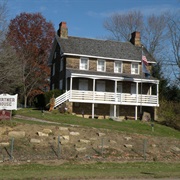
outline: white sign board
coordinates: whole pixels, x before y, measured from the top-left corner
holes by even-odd
[[[2,109],[9,110],[17,110],[17,95],[18,97],[17,93],[16,95],[3,94],[0,94],[0,110],[4,110]]]

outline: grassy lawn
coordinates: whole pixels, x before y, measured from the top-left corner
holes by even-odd
[[[119,122],[114,121],[109,119],[89,119],[75,116],[75,115],[64,114],[60,114],[57,110],[51,113],[47,112],[43,113],[39,110],[35,110],[26,108],[27,109],[22,109],[17,111],[17,114],[25,116],[48,120],[48,121],[61,123],[63,125],[71,124],[72,125],[77,125],[85,127],[90,127],[106,129],[114,131],[124,132],[129,133],[135,133],[149,135],[165,137],[169,137],[176,138],[180,139],[180,132],[169,127],[163,126],[154,122],[153,121],[154,127],[154,131],[152,131],[151,122],[145,122],[130,120]],[[23,122],[24,122],[24,120],[20,120],[14,119],[14,121]],[[37,123],[35,122],[30,122],[26,121],[26,123]]]
[[[107,179],[128,178],[132,178],[136,179],[141,178],[169,178],[171,179],[176,178],[180,178],[180,173],[179,171],[180,167],[180,163],[176,164],[156,162],[139,162],[117,163],[101,163],[103,162],[77,164],[75,161],[71,163],[66,163],[59,165],[53,165],[31,164],[17,165],[6,165],[0,166],[0,179],[30,179],[91,179]]]

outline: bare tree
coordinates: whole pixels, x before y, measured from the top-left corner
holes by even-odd
[[[180,10],[179,13],[173,14],[168,14],[168,28],[169,38],[169,42],[171,46],[170,51],[171,49],[171,51],[168,64],[172,66],[173,71],[174,75],[175,76],[177,81],[178,81],[178,85],[180,85]]]
[[[13,50],[11,46],[9,46],[6,42],[2,42],[0,48],[0,84],[1,88],[0,89],[0,93],[14,93],[16,88],[20,83],[20,65],[16,55],[15,50]]]
[[[157,57],[159,53],[161,53],[164,48],[163,46],[165,41],[167,40],[167,20],[165,16],[165,13],[163,13],[159,15],[154,15],[154,14],[147,17],[145,20],[142,39],[143,44],[150,53],[152,55],[155,57]]]
[[[142,31],[143,25],[143,16],[141,12],[139,11],[131,11],[127,13],[115,13],[105,20],[103,26],[104,24],[104,28],[111,32],[112,36],[112,39],[115,39],[119,41],[129,41],[131,33],[135,31]]]
[[[7,27],[7,19],[6,21],[7,15],[7,5],[5,1],[1,3],[0,4],[0,88],[0,93],[14,93],[17,86],[18,84],[19,86],[20,71],[19,64],[17,60],[16,54],[13,48],[9,45],[7,43],[5,40],[6,33]]]
[[[111,38],[120,41],[129,41],[131,33],[135,31],[139,31],[141,34],[141,40],[148,51],[154,56],[158,53],[163,49],[162,46],[163,42],[166,38],[166,19],[164,15],[164,13],[160,15],[151,15],[145,18],[141,12],[137,11],[131,11],[123,14],[115,13],[104,21],[104,27],[109,31],[110,31],[113,37]]]
[[[0,43],[4,40],[6,31],[7,29],[7,19],[6,21],[7,13],[7,5],[6,1],[2,1],[4,2],[0,3]]]

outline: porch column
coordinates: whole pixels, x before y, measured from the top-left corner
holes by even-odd
[[[95,79],[93,79],[93,100],[94,102],[95,94]]]
[[[115,79],[115,90],[114,88],[115,96],[115,101],[117,101],[118,100],[117,95],[117,81]]]
[[[116,105],[114,105],[114,117],[116,117]]]
[[[150,85],[149,94],[150,95],[152,95],[152,85]]]
[[[139,90],[139,86],[138,88],[139,84],[140,83],[136,82],[136,103],[138,103]]]
[[[135,120],[137,120],[137,107],[139,106],[135,106]]]
[[[157,82],[157,104],[159,104],[159,84]]]
[[[93,102],[95,98],[95,79],[93,79]],[[94,103],[92,103],[92,119],[94,119]]]
[[[71,75],[70,80],[70,100],[72,97],[72,87],[73,79]]]
[[[92,119],[94,119],[94,103],[92,103]]]

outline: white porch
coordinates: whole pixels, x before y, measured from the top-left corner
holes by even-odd
[[[59,106],[61,104],[66,101],[80,103],[90,103],[92,106],[92,119],[96,115],[94,114],[95,104],[107,104],[111,105],[111,111],[113,109],[113,116],[117,118],[117,106],[122,105],[135,106],[134,112],[134,116],[137,121],[138,113],[138,106],[141,112],[142,106],[157,107],[159,106],[159,96],[158,98],[159,81],[154,79],[147,79],[127,77],[111,76],[104,76],[87,74],[71,73],[68,76],[69,80],[66,83],[66,92],[60,96],[56,98],[55,107]],[[122,90],[122,85],[126,82],[130,82],[133,86],[131,93],[124,93]],[[108,80],[112,82],[111,92],[107,92],[105,89],[106,85],[102,83],[102,81],[105,81]],[[149,84],[149,88],[147,92],[143,94],[143,86],[147,83]],[[92,84],[88,84],[88,82],[82,81],[74,81],[74,77],[76,80],[79,79],[90,80]],[[156,87],[156,93],[153,95],[152,90],[153,83]],[[75,90],[73,87],[73,82],[77,85]],[[97,86],[100,79],[101,81],[101,86]]]

